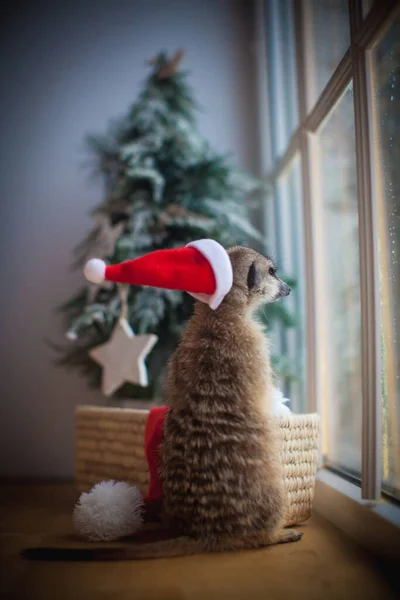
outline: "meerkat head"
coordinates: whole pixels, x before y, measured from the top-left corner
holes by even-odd
[[[226,299],[229,303],[242,305],[254,309],[262,304],[272,302],[290,294],[291,288],[283,281],[278,277],[276,267],[273,260],[260,254],[252,249],[240,246],[236,246],[228,250],[229,257],[231,261],[233,272],[233,285]]]

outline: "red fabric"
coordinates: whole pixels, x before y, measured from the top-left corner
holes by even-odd
[[[159,454],[159,448],[162,438],[165,418],[169,408],[167,405],[160,407],[156,407],[150,410],[146,424],[144,439],[145,451],[148,463],[150,474],[150,481],[148,495],[144,500],[145,506],[145,520],[151,520],[157,518],[161,512],[162,506],[162,483],[159,474],[160,459]]]
[[[200,251],[193,247],[185,247],[181,248],[155,251],[141,257],[115,265],[107,266],[105,272],[105,280],[134,285],[142,285],[184,291],[191,293],[203,293],[211,296],[216,290],[216,282],[213,270],[209,262]]]

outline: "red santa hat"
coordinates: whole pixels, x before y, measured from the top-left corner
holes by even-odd
[[[157,287],[167,289],[186,291],[197,299],[208,304],[213,310],[217,308],[231,288],[233,279],[231,262],[225,249],[217,241],[210,239],[203,239],[190,243],[182,248],[155,251],[136,259],[130,260],[119,264],[107,266],[103,260],[97,259],[89,260],[84,269],[84,274],[89,281],[99,284],[105,280],[120,283]]]

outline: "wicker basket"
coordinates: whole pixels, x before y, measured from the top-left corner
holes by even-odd
[[[149,475],[144,449],[144,431],[148,414],[147,410],[93,407],[89,406],[79,406],[76,411],[76,483],[79,491],[86,492],[96,483],[108,479],[122,480],[136,485],[144,495],[148,491]],[[288,497],[288,505],[286,517],[286,525],[292,525],[306,520],[310,517],[316,477],[319,433],[319,417],[315,414],[293,415],[283,418],[278,418],[284,465],[284,482]]]

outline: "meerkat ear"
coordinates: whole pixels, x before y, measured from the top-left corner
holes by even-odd
[[[250,266],[248,273],[247,280],[248,289],[251,290],[258,286],[261,282],[261,278],[262,280],[261,274],[258,269],[255,260]]]

